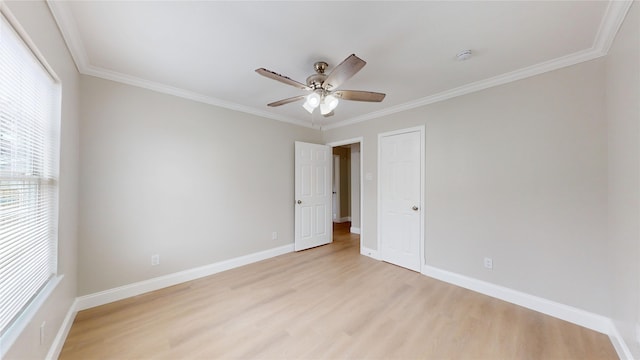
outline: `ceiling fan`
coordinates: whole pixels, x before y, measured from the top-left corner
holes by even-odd
[[[345,100],[371,102],[381,102],[384,98],[386,94],[376,92],[353,90],[337,90],[337,88],[363,68],[366,63],[365,61],[352,54],[332,70],[329,74],[325,74],[328,64],[323,61],[315,62],[314,67],[316,73],[310,76],[306,80],[306,84],[301,83],[285,76],[264,68],[254,70],[259,74],[310,93],[301,95],[277,101],[267,104],[267,106],[275,107],[305,99],[303,106],[310,114],[319,106],[321,114],[326,117],[334,115],[333,111],[337,106],[340,99]]]

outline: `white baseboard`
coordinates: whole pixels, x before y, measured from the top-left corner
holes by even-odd
[[[158,277],[143,281],[91,294],[78,297],[76,310],[78,311],[120,300],[182,283],[218,273],[224,271],[277,256],[294,251],[294,245],[290,244],[279,247],[211,264],[200,267]]]
[[[361,254],[372,258],[378,260],[380,260],[379,254],[377,250],[373,250],[365,247],[361,247],[361,251],[360,252]]]
[[[59,356],[72,325],[78,310],[77,309],[78,300],[76,298],[70,307],[50,347],[45,359],[48,360],[54,360],[59,358]]]
[[[505,301],[603,333],[608,334],[615,349],[621,359],[633,359],[633,354],[611,319],[600,315],[542,298],[497,285],[423,264],[422,274],[436,279]],[[294,251],[293,244],[283,246],[263,251],[180,272],[159,277],[92,294],[79,297],[72,304],[47,354],[46,359],[57,359],[60,353],[78,311],[86,309],[196,279]],[[361,247],[361,254],[380,261],[380,257],[377,250]],[[640,323],[635,328],[640,335]]]
[[[514,304],[585,327],[608,335],[618,355],[622,359],[634,360],[632,352],[612,320],[607,317],[525,293],[444,270],[429,266],[425,264],[421,272],[427,276]]]
[[[340,217],[342,218],[337,218],[333,220],[333,222],[338,223],[342,223],[351,221],[351,217]]]
[[[609,321],[611,326],[608,334],[611,342],[615,349],[620,359],[625,360],[634,360],[634,358],[631,350],[618,330],[613,321]]]
[[[350,227],[350,233],[361,234],[361,231],[359,227]]]
[[[511,289],[458,274],[426,265],[424,265],[422,273],[427,276],[440,280],[496,298],[543,313],[605,334],[610,334],[612,323],[609,318],[580,309]]]

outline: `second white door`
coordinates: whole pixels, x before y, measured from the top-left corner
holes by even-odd
[[[423,127],[399,132],[380,134],[379,139],[379,216],[380,256],[384,261],[416,271],[421,271],[421,246],[423,229],[422,197],[423,167],[423,147],[424,132]]]

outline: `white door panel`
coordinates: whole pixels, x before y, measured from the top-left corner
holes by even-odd
[[[295,250],[298,251],[332,242],[331,202],[332,148],[327,146],[300,142],[295,142],[295,149]]]
[[[380,252],[382,260],[416,271],[421,271],[422,213],[422,184],[423,134],[422,129],[398,134],[380,135],[379,140],[380,151],[379,164],[380,182],[379,186],[380,208]]]

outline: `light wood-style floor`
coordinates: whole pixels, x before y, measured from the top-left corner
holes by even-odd
[[[248,358],[295,359],[307,358],[506,359],[618,359],[607,336],[539,313],[435,280],[411,271],[359,255],[358,235],[349,235],[347,224],[337,228],[334,244],[296,253],[291,253],[233,270],[121,301],[79,312],[74,322],[61,354],[60,359],[119,359]]]

